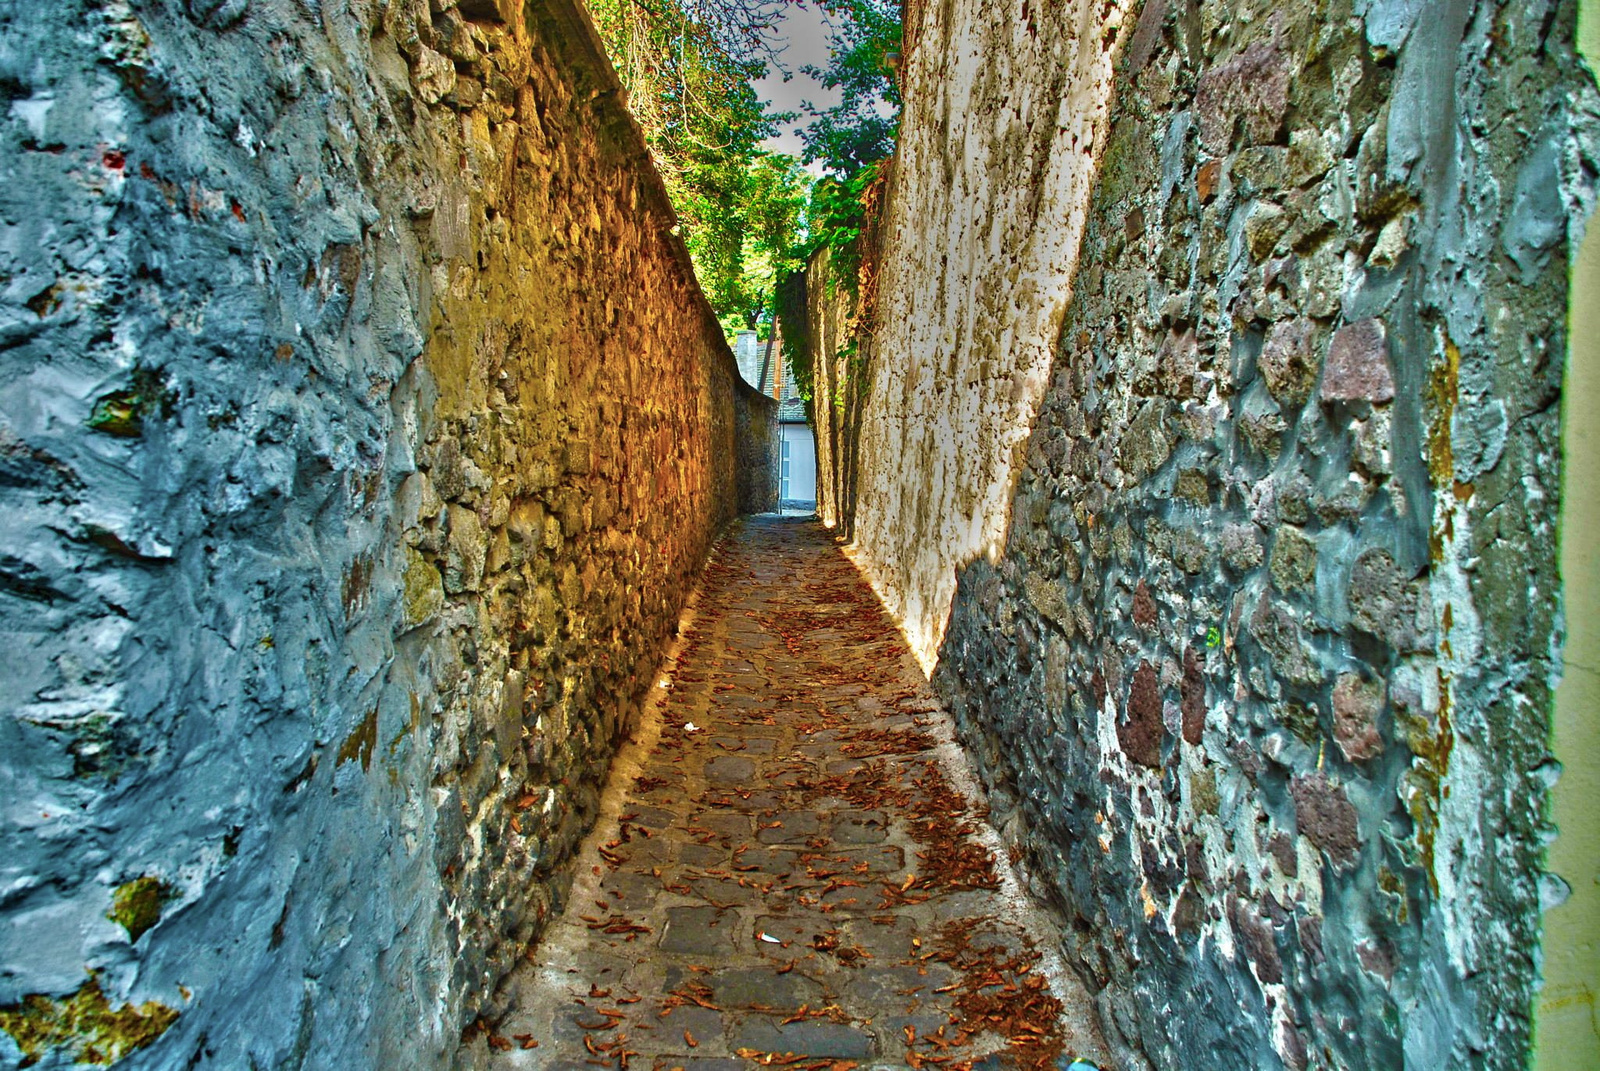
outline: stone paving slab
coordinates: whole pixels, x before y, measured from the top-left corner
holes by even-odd
[[[950,781],[950,729],[916,664],[859,573],[817,524],[751,518],[721,544],[651,711],[617,761],[597,829],[586,844],[567,907],[507,986],[508,1014],[468,1045],[471,1067],[580,1071],[601,1068],[716,1071],[775,1066],[820,1071],[1061,1067],[1076,1054],[1110,1067],[1088,1011],[1090,1001],[1068,976],[1044,977],[1033,950],[1052,938],[1029,930],[989,848],[977,809]]]

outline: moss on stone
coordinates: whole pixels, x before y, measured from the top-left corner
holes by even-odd
[[[164,375],[160,370],[139,366],[132,371],[129,388],[102,395],[95,403],[88,420],[90,428],[118,437],[133,438],[141,436],[144,429],[144,417],[155,415],[170,419],[175,409],[176,393],[168,388]]]
[[[141,400],[133,392],[121,391],[105,395],[96,401],[88,422],[93,429],[118,437],[135,438],[142,434]]]
[[[1279,529],[1274,539],[1268,570],[1274,587],[1287,595],[1300,590],[1310,591],[1314,589],[1318,555],[1316,543],[1295,527],[1285,526]]]
[[[364,771],[370,769],[370,762],[376,742],[378,709],[374,707],[360,725],[347,736],[339,751],[336,764],[341,766],[346,762],[359,760]]]
[[[444,605],[444,594],[442,577],[439,571],[419,552],[413,548],[407,548],[407,561],[403,576],[405,624],[408,628],[423,624],[441,611]]]
[[[141,935],[156,925],[159,920],[163,906],[172,896],[172,889],[156,877],[147,875],[118,886],[113,895],[113,907],[106,917],[126,928],[131,941],[136,942]]]
[[[98,977],[93,976],[72,995],[58,999],[40,994],[27,995],[20,1004],[0,1008],[0,1027],[14,1039],[22,1053],[21,1067],[34,1066],[50,1051],[65,1049],[75,1063],[109,1067],[156,1040],[177,1020],[178,1011],[154,1001],[138,1006],[127,1004],[113,1010],[100,987]]]

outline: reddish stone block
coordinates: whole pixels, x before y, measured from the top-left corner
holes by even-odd
[[[1356,674],[1340,674],[1333,690],[1332,701],[1334,720],[1334,734],[1338,744],[1348,761],[1357,762],[1372,758],[1382,751],[1383,741],[1377,730],[1376,719],[1382,705],[1382,685],[1375,682],[1364,681]]]
[[[1185,650],[1181,693],[1182,733],[1185,742],[1197,746],[1201,743],[1205,722],[1205,683],[1201,660],[1193,646]]]
[[[1298,862],[1292,838],[1281,832],[1275,832],[1266,846],[1268,851],[1276,861],[1283,874],[1291,878],[1296,877],[1298,870]]]
[[[1161,767],[1161,742],[1164,731],[1163,712],[1158,674],[1149,661],[1141,661],[1130,685],[1125,719],[1118,729],[1119,742],[1130,759],[1148,767],[1157,768]]]
[[[1140,580],[1134,592],[1132,603],[1132,617],[1135,625],[1143,629],[1152,629],[1156,624],[1158,619],[1157,608],[1149,588],[1145,581]]]
[[[1361,844],[1357,811],[1342,787],[1334,784],[1322,772],[1292,779],[1289,790],[1294,801],[1299,832],[1309,839],[1338,865],[1354,864]]]
[[[1323,401],[1365,401],[1374,403],[1391,401],[1394,396],[1394,383],[1389,365],[1386,332],[1381,322],[1373,318],[1366,318],[1340,328],[1331,343],[1324,371],[1320,394]]]
[[[1230,896],[1229,905],[1233,928],[1250,961],[1255,965],[1257,976],[1263,984],[1277,984],[1283,981],[1282,961],[1278,952],[1272,926],[1250,904]]]
[[[1269,144],[1276,139],[1286,113],[1290,76],[1288,59],[1275,40],[1255,42],[1232,60],[1207,71],[1199,80],[1195,100],[1199,118],[1200,143],[1209,152],[1220,156],[1230,150],[1236,125],[1242,124],[1250,144]]]

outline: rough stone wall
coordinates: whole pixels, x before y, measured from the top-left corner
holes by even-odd
[[[1069,951],[1100,990],[1106,1028],[1159,1067],[1520,1068],[1526,1059],[1541,896],[1559,896],[1559,883],[1541,875],[1545,793],[1556,774],[1546,746],[1560,607],[1554,533],[1568,257],[1595,193],[1595,86],[1573,57],[1574,4],[1148,2],[1120,62],[1107,148],[1049,390],[1028,444],[1004,556],[964,571],[937,676],[1038,879],[1074,920]]]
[[[747,514],[774,511],[779,507],[780,485],[779,470],[781,450],[781,433],[778,421],[780,403],[750,387],[736,372],[738,402],[734,407],[735,429],[738,512]]]
[[[446,1067],[466,1025],[563,895],[570,850],[594,814],[597,780],[654,667],[708,544],[742,497],[735,426],[769,427],[771,404],[744,388],[676,239],[661,188],[583,15],[560,0],[337,0],[300,4],[215,0],[0,0],[0,765],[0,1069],[46,1052],[48,1066],[283,1068]]]
[[[1019,452],[1047,382],[1052,351],[1065,307],[1110,93],[1113,51],[1128,0],[1065,0],[1017,5],[999,0],[952,0],[910,9],[901,136],[883,224],[883,255],[862,394],[867,401],[857,423],[860,455],[852,495],[859,557],[926,668],[931,666],[947,620],[957,567],[1003,544]]]

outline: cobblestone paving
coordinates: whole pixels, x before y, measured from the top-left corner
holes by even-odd
[[[1057,1067],[1079,1054],[1105,1063],[1083,993],[1069,977],[1046,978],[1013,897],[1002,890],[994,856],[976,837],[984,828],[947,768],[949,729],[915,663],[860,574],[815,522],[749,519],[718,549],[658,704],[619,759],[601,820],[585,851],[570,903],[508,990],[511,1012],[478,1040],[493,1067],[588,1071],[595,1067],[729,1071],[758,1065],[814,1069]]]

